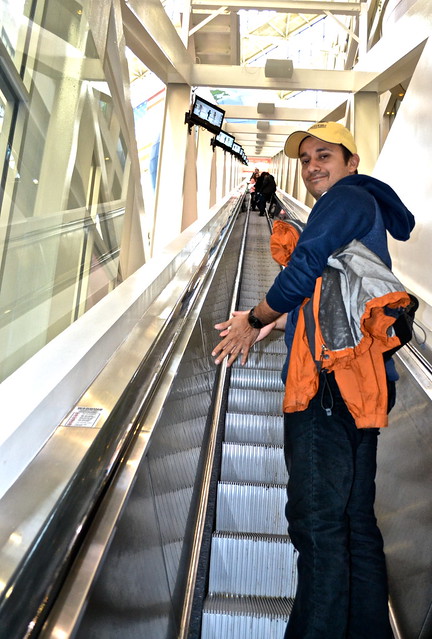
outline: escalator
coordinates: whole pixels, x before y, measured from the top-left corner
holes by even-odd
[[[285,515],[287,473],[283,453],[283,419],[281,413],[283,390],[280,374],[286,355],[286,349],[282,335],[277,339],[268,339],[255,345],[247,366],[233,365],[229,386],[220,476],[217,488],[215,531],[212,536],[208,591],[203,610],[202,639],[253,637],[283,637],[296,587],[296,554],[288,536]],[[249,227],[239,304],[240,309],[251,308],[260,300],[271,285],[278,271],[269,254],[267,222],[262,218],[252,215]]]
[[[121,410],[116,407],[92,445],[44,526],[29,556],[16,573],[14,584],[0,607],[0,637],[5,627],[8,639],[198,639],[282,639],[296,588],[296,554],[288,536],[284,514],[287,476],[283,455],[282,385],[280,374],[286,351],[282,334],[276,333],[253,347],[247,366],[216,367],[210,354],[218,337],[213,325],[229,316],[234,308],[249,309],[263,297],[280,269],[270,257],[268,220],[235,205],[222,221],[218,236],[224,236],[220,253],[211,239],[205,259],[191,260],[198,264],[197,274],[183,284],[184,292],[171,317],[165,311],[144,316],[141,322],[152,330],[155,320],[167,317],[167,341],[155,346],[141,364],[121,398]],[[432,482],[429,459],[432,455],[431,415],[432,373],[429,393],[415,378],[406,354],[396,361],[401,376],[399,401],[392,415],[392,427],[380,437],[377,509],[388,555],[393,621],[396,639],[430,639],[432,589],[428,576],[431,563],[430,510],[425,507]],[[89,488],[108,474],[100,460],[107,454],[113,468],[107,487],[99,491],[93,516],[70,523],[71,511],[83,511]],[[121,361],[112,360],[110,377],[118,378],[145,334],[138,328]],[[46,591],[37,616],[29,625],[22,603],[25,594],[34,606]],[[160,368],[162,380],[144,392],[150,401],[143,406],[143,380]],[[82,527],[86,535],[78,550],[69,551],[67,534],[80,535]],[[120,425],[133,433],[128,444],[120,448],[122,441],[117,435]],[[283,201],[284,210],[295,212],[296,202]],[[121,411],[136,403],[133,419]],[[204,290],[199,300],[193,297],[201,284]],[[402,453],[409,449],[413,464]],[[59,564],[62,552],[68,561]],[[106,372],[101,387],[105,394]]]
[[[223,308],[224,293],[211,297],[211,305],[204,307],[199,339],[182,363],[170,397],[165,407],[144,465],[148,467],[145,475],[137,481],[98,579],[76,636],[80,639],[148,638],[229,639],[283,638],[296,587],[296,554],[287,534],[285,515],[287,473],[283,457],[282,386],[280,374],[285,355],[283,336],[272,336],[255,346],[246,367],[234,363],[224,395],[218,427],[206,517],[196,579],[190,583],[186,574],[196,532],[195,513],[198,507],[204,459],[202,442],[207,440],[211,423],[206,409],[214,402],[214,367],[208,356],[218,336],[210,328],[228,315]],[[414,563],[415,545],[425,541],[420,529],[410,535],[416,543],[407,543],[407,526],[400,528],[407,515],[395,506],[398,500],[387,476],[377,489],[377,509],[384,535],[393,541],[388,546],[390,584],[393,594],[392,619],[396,638],[427,639],[430,628],[430,586],[426,585],[424,567],[420,576],[412,579],[412,596],[417,597],[422,606],[406,606],[402,583],[408,572],[400,566],[402,547]],[[268,251],[269,228],[266,220],[251,213],[247,228],[247,236],[237,308],[251,308],[267,291],[278,271]],[[406,379],[407,374],[398,360],[405,389],[409,386],[408,398],[402,390],[399,402],[400,412],[391,417],[397,423],[406,410],[410,412],[420,405],[422,414],[417,423],[427,424],[431,414],[430,401],[423,395],[419,405],[415,382]],[[143,491],[155,506],[155,527],[163,543],[142,551],[131,533],[136,528],[141,536],[152,518],[142,505]],[[408,433],[390,429],[381,437],[379,457],[381,467],[388,473],[395,472],[392,444],[396,436],[406,439]],[[185,625],[179,611],[189,597],[193,599],[189,623]],[[154,588],[166,574],[166,595]],[[228,248],[227,254],[232,269],[236,259]],[[419,474],[413,469],[413,481],[418,489]],[[423,527],[424,513],[417,499],[415,507],[419,509]],[[130,504],[134,504],[133,517],[129,520]],[[233,245],[241,244],[238,235]],[[237,225],[243,227],[243,215]]]
[[[296,561],[294,548],[289,540],[284,512],[287,476],[283,455],[282,383],[279,375],[287,352],[281,333],[254,346],[247,368],[235,363],[230,372],[229,386],[218,428],[218,441],[208,509],[210,559],[201,552],[202,569],[197,581],[207,593],[202,606],[192,610],[188,637],[283,637],[296,586]],[[155,432],[154,439],[127,504],[76,636],[80,639],[127,637],[175,637],[182,622],[177,613],[182,592],[184,558],[190,554],[193,541],[189,536],[194,524],[195,505],[200,489],[195,477],[201,476],[204,463],[202,441],[208,437],[209,381],[214,379],[215,367],[209,355],[218,334],[214,330],[208,336],[201,330],[199,358],[192,344],[187,351]],[[248,221],[243,213],[237,226],[247,228],[238,307],[249,308],[265,294],[280,269],[269,253],[269,227],[266,219],[251,212]],[[140,554],[133,530],[147,541],[160,535],[161,545],[150,543],[150,550]],[[210,311],[212,325],[226,316],[213,296]],[[153,585],[164,582],[167,591],[157,591]],[[200,319],[209,327],[204,308]],[[154,511],[144,505],[149,501],[154,503]]]

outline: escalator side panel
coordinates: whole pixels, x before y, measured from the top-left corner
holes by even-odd
[[[389,580],[390,597],[403,637],[409,639],[427,639],[432,636],[432,617],[431,613],[432,591],[432,510],[431,505],[432,483],[432,406],[430,400],[404,366],[398,365],[399,380],[397,386],[397,402],[390,415],[390,426],[382,431],[379,439],[378,454],[376,512],[380,528],[384,538]]]
[[[170,393],[153,433],[148,454],[139,467],[136,480],[97,580],[90,595],[86,611],[76,634],[76,639],[173,639],[178,636],[203,469],[209,425],[209,417],[217,371],[210,353],[218,338],[213,325],[228,315],[245,215],[240,216],[215,275],[201,313],[181,362]],[[143,495],[149,507],[141,509],[140,505]]]

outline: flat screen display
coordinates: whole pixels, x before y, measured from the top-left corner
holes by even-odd
[[[216,141],[228,149],[232,149],[234,142],[235,137],[229,134],[224,131],[220,131],[220,132],[216,137]]]
[[[191,119],[192,122],[201,126],[215,133],[219,133],[221,128],[225,113],[225,111],[204,99],[198,96],[195,96],[195,100],[192,108]]]
[[[234,142],[232,148],[233,153],[240,154],[241,148],[240,144]]]

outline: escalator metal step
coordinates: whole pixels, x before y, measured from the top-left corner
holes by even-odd
[[[263,369],[269,369],[278,370],[279,376],[286,358],[286,347],[284,352],[267,352],[257,349],[249,353],[248,358],[247,366],[242,366],[239,359],[235,360],[232,369],[240,368],[242,370],[254,369],[258,368]]]
[[[286,485],[288,478],[283,452],[283,447],[279,446],[250,444],[241,444],[224,442],[222,449],[222,461],[220,478],[222,481],[239,482],[244,482]]]
[[[265,443],[270,444],[283,445],[284,436],[283,435],[283,419],[281,416],[253,415],[246,415],[238,413],[227,413],[225,420],[225,441],[248,443]]]
[[[272,535],[287,535],[287,523],[284,512],[287,499],[286,486],[255,484],[249,483],[219,482],[217,496],[216,531],[248,533],[256,533]]]
[[[246,413],[268,415],[282,415],[283,392],[279,391],[274,391],[258,392],[254,389],[247,390],[245,389],[233,389],[229,390],[228,399],[228,411],[238,413]]]
[[[252,347],[252,352],[278,353],[286,357],[287,353],[287,348],[284,340],[282,335],[278,335],[274,336],[271,334],[268,338],[257,343]]]
[[[237,639],[283,639],[284,634],[290,613],[292,609],[292,600],[287,598],[275,599],[264,597],[241,597],[225,596],[221,594],[213,594],[208,597],[204,605],[201,639],[223,639],[230,637]]]
[[[214,533],[212,540],[209,580],[209,593],[223,593],[235,595],[251,595],[269,597],[293,597],[295,592],[297,580],[296,566],[297,554],[292,544],[287,536],[248,534]]]
[[[251,308],[257,305],[261,299],[265,298],[265,295],[273,283],[275,278],[273,277],[266,281],[256,282],[250,282],[251,289],[254,284],[255,288],[255,292],[249,293],[244,293],[239,301],[238,308],[241,310],[246,310]]]
[[[231,373],[230,384],[230,389],[253,389],[261,391],[283,391],[284,386],[281,380],[280,370],[272,370],[260,368],[246,368],[234,368]]]
[[[282,408],[284,389],[280,376],[288,352],[282,334],[274,330],[268,338],[253,345],[245,367],[237,360],[231,370],[222,453],[220,480],[217,489],[216,532],[212,535],[208,590],[202,616],[201,639],[283,639],[297,584],[297,554],[288,536],[285,514],[287,473],[283,452],[283,421]],[[238,308],[243,310],[254,306],[272,284],[279,270],[270,258],[266,219],[251,215],[249,222],[240,298]]]

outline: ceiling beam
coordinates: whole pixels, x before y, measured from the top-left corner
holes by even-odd
[[[223,129],[236,137],[236,142],[238,137],[242,137],[243,139],[255,142],[257,140],[263,140],[266,142],[280,142],[280,138],[286,139],[287,131],[293,129],[297,130],[302,129],[307,129],[307,126],[298,127],[291,123],[288,125],[277,127],[272,127],[271,133],[262,138],[257,138],[257,131],[255,127],[249,131],[245,129],[243,124],[243,126],[236,124],[229,124]],[[311,122],[306,125],[311,126],[315,122]]]
[[[359,38],[357,34],[351,29],[346,27],[339,19],[335,17],[334,13],[329,11],[324,11],[325,15],[328,17],[332,18],[342,29],[344,31],[353,39],[358,43],[359,43]]]
[[[256,106],[228,105],[220,104],[219,106],[225,110],[225,120],[230,119],[255,120],[277,120],[302,122],[317,122],[323,119],[328,113],[328,109],[306,108],[305,109],[284,107],[275,107],[274,111],[271,115],[267,114],[258,113]]]
[[[369,90],[374,90],[374,84],[377,74],[373,72],[358,72],[350,70],[328,70],[306,69],[294,69],[291,78],[266,78],[264,68],[221,65],[196,64],[191,71],[191,82],[193,86],[203,86],[223,88],[233,87],[238,88],[284,90],[292,91],[311,90],[316,90],[346,92],[355,92],[360,90],[367,84]]]
[[[268,135],[261,137],[257,137],[256,130],[253,132],[246,132],[234,124],[227,127],[226,131],[234,135],[237,142],[239,138],[251,143],[265,143],[263,144],[271,143],[280,144],[282,139],[283,141],[291,131],[300,130],[297,126],[290,124],[283,127],[278,127],[280,130]],[[306,129],[306,127],[301,127],[302,131]]]
[[[416,67],[421,54],[425,46],[426,40],[424,40],[413,49],[406,54],[400,57],[392,64],[386,67],[382,72],[376,73],[376,77],[372,83],[372,89],[367,85],[363,86],[363,90],[367,91],[371,90],[381,93],[391,89],[412,76]]]
[[[196,32],[206,25],[219,15],[222,13],[224,13],[227,8],[226,6],[221,6],[221,7],[213,12],[199,23],[192,28],[189,32],[189,36],[191,36]]]
[[[159,0],[146,0],[145,4],[137,0],[121,0],[121,7],[126,43],[138,58],[165,83],[172,82],[190,84],[190,75],[193,62],[181,39]]]
[[[285,13],[300,14],[320,14],[330,10],[333,14],[344,15],[358,15],[361,11],[361,2],[352,2],[334,1],[336,2],[313,0],[267,0],[264,7],[262,0],[228,0],[228,2],[221,2],[221,0],[193,0],[192,5],[192,9],[206,9],[213,10],[220,7],[223,4],[227,6],[230,11],[246,10],[271,10]]]

